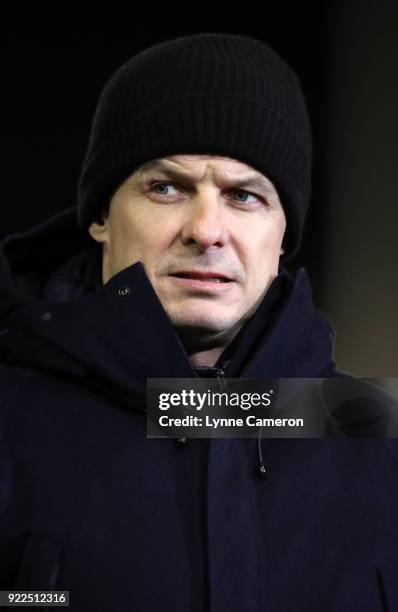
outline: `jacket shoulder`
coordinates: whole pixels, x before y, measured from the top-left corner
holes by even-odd
[[[398,400],[372,381],[357,378],[345,372],[336,371],[332,378],[323,382],[323,397],[330,414],[338,417],[340,427],[357,428],[357,434],[370,434],[370,437],[383,438],[384,447],[388,449],[388,456],[394,460],[396,467],[398,466]]]

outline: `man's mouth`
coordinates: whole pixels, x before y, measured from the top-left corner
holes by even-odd
[[[169,275],[178,278],[187,279],[197,281],[219,283],[227,283],[231,282],[231,279],[221,273],[205,271],[206,272],[196,271],[180,271]]]

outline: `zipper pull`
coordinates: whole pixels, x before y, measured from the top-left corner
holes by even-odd
[[[225,371],[221,368],[216,368],[216,376],[219,384],[222,391],[227,390],[228,387],[225,376]]]

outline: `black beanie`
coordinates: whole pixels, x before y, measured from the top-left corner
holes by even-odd
[[[299,248],[311,187],[311,131],[305,102],[297,76],[277,54],[265,44],[250,37],[226,34],[203,33],[179,38],[155,45],[132,57],[111,78],[101,94],[94,117],[87,154],[83,163],[78,192],[78,221],[80,227],[87,228],[109,201],[122,182],[142,164],[148,161],[175,154],[211,154],[233,158],[248,164],[268,177],[275,185],[286,215],[285,256],[291,257]]]

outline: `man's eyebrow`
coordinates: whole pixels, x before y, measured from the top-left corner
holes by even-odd
[[[272,183],[264,177],[249,175],[232,178],[228,182],[234,187],[242,188],[246,188],[263,191],[269,193],[274,193],[276,190]]]
[[[151,160],[151,161],[144,163],[141,168],[142,172],[144,173],[151,170],[157,170],[165,173],[171,177],[191,178],[190,171],[178,170],[172,166],[169,166],[166,161],[160,160]]]
[[[244,175],[244,174],[234,177],[226,178],[230,186],[236,188],[245,188],[262,191],[271,194],[276,192],[276,189],[268,178],[262,175],[254,175],[251,173]],[[189,171],[178,170],[170,166],[162,160],[152,160],[142,165],[142,171],[158,170],[164,173],[175,180],[182,179],[190,180],[192,177]]]

